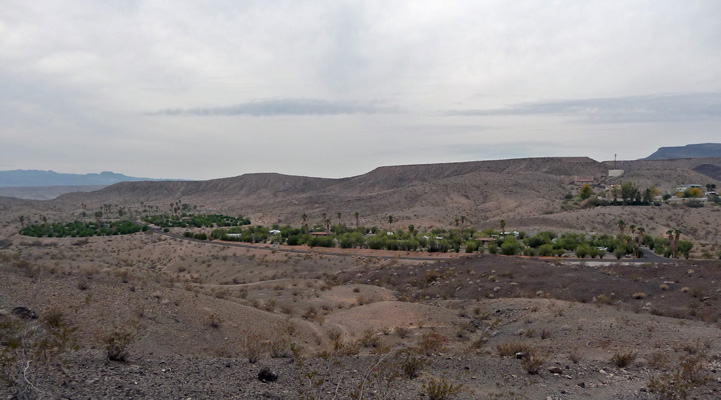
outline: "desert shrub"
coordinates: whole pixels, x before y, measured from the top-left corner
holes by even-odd
[[[380,344],[380,340],[376,333],[372,328],[367,328],[362,334],[361,338],[359,339],[359,343],[364,347],[378,347]]]
[[[525,371],[532,375],[538,374],[545,361],[543,358],[538,357],[534,355],[528,356],[530,357],[525,357],[521,360],[521,364]]]
[[[640,292],[636,292],[638,293],[635,293],[631,296],[635,299],[639,299],[637,300],[643,299],[647,296],[646,293]]]
[[[398,352],[396,356],[400,359],[400,368],[403,373],[403,375],[409,379],[413,379],[419,376],[420,372],[431,362],[428,359],[421,355],[415,354],[413,352],[405,350],[407,351]]]
[[[262,356],[266,348],[268,343],[264,340],[264,336],[260,334],[248,331],[246,331],[244,335],[243,342],[243,351],[244,355],[250,363],[256,363]]]
[[[107,357],[109,360],[113,361],[126,362],[129,354],[130,346],[135,340],[139,333],[137,326],[132,324],[124,327],[117,327],[103,337],[102,343],[103,342]]]
[[[11,316],[0,314],[0,375],[9,386],[14,387],[15,395],[11,398],[22,399],[27,399],[51,397],[52,388],[43,387],[50,370],[54,366],[54,362],[64,353],[77,349],[75,333],[76,328],[67,323],[60,312],[53,315],[47,314],[39,322],[36,318],[22,319]]]
[[[447,400],[454,397],[462,390],[463,386],[462,384],[455,384],[449,381],[444,377],[437,379],[431,376],[430,379],[423,384],[423,391],[429,400]]]
[[[624,368],[630,365],[634,362],[637,357],[638,353],[634,350],[620,353],[616,353],[612,356],[611,361],[615,365],[620,368]]]
[[[520,341],[512,341],[497,345],[496,348],[500,356],[505,357],[514,356],[518,353],[530,353],[531,349],[530,345],[528,343]]]
[[[211,312],[207,317],[207,321],[208,325],[214,328],[219,328],[222,324],[223,321],[219,314],[215,312]]]
[[[687,399],[692,386],[690,383],[681,378],[680,374],[676,373],[665,373],[659,376],[650,377],[648,384],[648,388],[650,392],[657,394],[660,400],[666,400]]]
[[[657,370],[661,370],[665,369],[669,367],[671,361],[669,356],[665,352],[661,351],[656,351],[649,356],[648,360],[648,364],[650,368]]]
[[[445,345],[449,340],[443,335],[439,333],[435,332],[428,332],[423,335],[418,345],[420,350],[424,353],[428,355],[435,353],[439,353],[445,351]]]
[[[410,331],[408,328],[402,327],[398,327],[394,330],[396,334],[399,338],[404,339],[408,337],[410,333]]]
[[[709,381],[709,377],[704,368],[704,358],[700,355],[685,355],[680,358],[679,363],[672,371],[650,378],[648,385],[650,391],[657,394],[660,399],[684,399],[688,398],[690,391],[695,388],[703,385]]]
[[[277,334],[269,340],[268,344],[268,348],[271,358],[286,358],[291,356],[291,351],[289,338],[286,335]]]

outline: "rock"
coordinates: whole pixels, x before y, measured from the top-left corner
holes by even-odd
[[[579,382],[578,385],[579,387],[583,388],[587,387],[586,386],[585,382]]]
[[[274,373],[267,368],[263,368],[258,374],[258,379],[262,382],[266,383],[270,382],[274,382],[278,379],[278,375]]]
[[[527,358],[530,356],[529,352],[519,352],[515,353],[515,358],[518,359],[522,359]]]
[[[16,307],[12,309],[12,313],[20,318],[25,319],[36,319],[37,317],[36,313],[33,311],[25,307],[19,306],[21,307]]]
[[[561,368],[557,366],[555,366],[548,368],[548,370],[551,373],[556,374],[560,374],[563,372],[562,368]]]

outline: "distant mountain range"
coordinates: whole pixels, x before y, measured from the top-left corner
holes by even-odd
[[[53,171],[35,170],[13,170],[9,171],[0,171],[0,187],[32,187],[55,186],[106,186],[121,182],[136,181],[161,181],[161,179],[156,179],[133,177],[117,173],[106,171],[100,173],[78,174],[74,174],[58,173]]]
[[[721,157],[721,143],[705,143],[703,144],[692,144],[684,146],[668,147],[662,147],[645,159],[647,160],[662,159],[696,158],[706,158]]]

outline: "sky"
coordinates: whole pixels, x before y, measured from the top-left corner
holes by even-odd
[[[0,170],[39,169],[68,173],[115,172],[151,178],[211,179],[260,172],[326,177],[359,176],[379,166],[547,156],[587,156],[597,160],[645,158],[659,147],[721,141],[721,2],[715,0],[459,1],[272,1],[18,0],[0,0]]]

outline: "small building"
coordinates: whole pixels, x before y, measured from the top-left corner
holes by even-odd
[[[692,188],[697,188],[703,191],[703,185],[697,184],[690,184],[686,185],[683,185],[676,188],[677,193],[682,193]]]
[[[610,178],[619,177],[623,175],[624,174],[624,170],[622,169],[610,169],[612,170],[608,170],[608,177]]]
[[[269,234],[272,235],[278,235],[282,232],[281,231],[276,229],[273,229],[269,231]]]
[[[313,231],[315,232],[310,232],[310,235],[315,237],[320,236],[328,236],[328,233],[324,231]]]
[[[585,184],[592,185],[594,181],[592,177],[582,177],[576,176],[574,180],[574,184],[580,186],[587,185]]]

